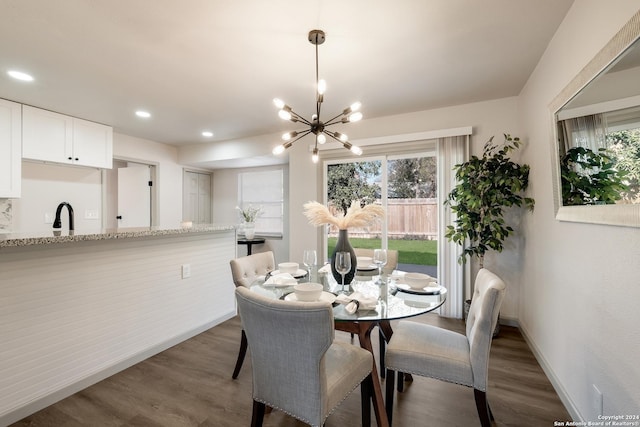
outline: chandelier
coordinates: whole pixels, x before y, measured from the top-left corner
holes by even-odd
[[[309,32],[308,39],[311,44],[315,45],[316,71],[316,113],[308,120],[297,113],[289,106],[279,99],[273,99],[274,103],[279,110],[279,117],[284,120],[288,120],[295,123],[300,122],[309,127],[304,130],[288,132],[282,135],[282,139],[286,142],[273,148],[273,154],[277,155],[280,154],[293,145],[293,143],[310,134],[315,135],[315,143],[312,156],[313,163],[318,163],[318,145],[324,144],[327,140],[327,136],[337,141],[345,148],[357,155],[363,154],[361,148],[351,144],[348,139],[347,135],[336,131],[327,131],[327,127],[340,123],[356,122],[362,119],[362,113],[358,111],[361,105],[360,102],[356,102],[334,117],[324,122],[321,119],[321,108],[323,100],[323,96],[326,89],[326,82],[318,77],[318,45],[324,43],[325,39],[325,33],[320,30],[313,30]]]

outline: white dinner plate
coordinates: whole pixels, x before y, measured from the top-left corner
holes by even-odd
[[[357,266],[357,270],[360,271],[371,271],[376,270],[377,272],[378,267],[375,265],[369,265],[367,266]]]
[[[298,282],[296,281],[297,282],[287,283],[277,283],[273,282],[269,283],[266,282],[262,285],[267,288],[271,287],[276,288],[283,288],[295,286]]]
[[[334,303],[336,299],[336,295],[333,295],[335,294],[329,292],[323,291],[320,297],[319,301]],[[295,293],[294,292],[287,294],[284,298],[285,300],[290,301],[299,301]]]
[[[408,284],[400,282],[396,282],[396,287],[401,291],[408,293],[423,295],[444,294],[448,291],[445,287],[439,285],[437,286],[428,286],[422,289],[411,288]]]
[[[292,276],[297,279],[301,278],[307,275],[307,270],[302,269],[298,269]],[[274,276],[282,273],[278,270],[273,270],[271,273],[272,276]]]

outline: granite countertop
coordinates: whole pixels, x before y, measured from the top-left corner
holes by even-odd
[[[70,235],[68,231],[55,232],[52,230],[48,232],[24,233],[14,233],[0,234],[0,248],[5,247],[10,247],[53,244],[56,243],[105,240],[121,239],[142,237],[163,236],[196,233],[208,233],[229,231],[235,229],[235,226],[231,225],[202,224],[189,227],[171,228],[152,227],[148,228],[132,228],[108,229],[101,232],[93,232],[85,233],[76,231],[74,234]],[[56,236],[54,233],[60,233]]]

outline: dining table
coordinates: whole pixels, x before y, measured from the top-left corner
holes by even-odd
[[[393,333],[390,321],[421,315],[437,309],[446,301],[447,288],[439,284],[421,289],[414,289],[403,281],[404,272],[396,271],[387,275],[372,275],[368,268],[357,271],[353,281],[342,289],[342,285],[337,282],[325,266],[312,275],[299,281],[313,281],[323,285],[323,292],[320,299],[332,303],[335,329],[357,335],[360,346],[374,354],[374,361],[372,369],[373,387],[373,407],[378,427],[389,426],[370,333],[377,326],[384,340],[381,345],[389,341]],[[295,284],[287,283],[280,284],[268,276],[258,278],[249,289],[268,297],[289,300],[296,300],[294,289]],[[380,356],[381,375],[384,375],[384,357],[382,348]],[[356,296],[359,304],[357,310],[353,311],[354,305],[349,303],[354,301],[350,296]]]

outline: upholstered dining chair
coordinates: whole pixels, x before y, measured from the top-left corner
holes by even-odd
[[[252,355],[253,400],[252,427],[262,426],[266,404],[312,426],[320,427],[339,404],[355,389],[360,385],[361,391],[362,426],[369,426],[373,388],[372,376],[373,356],[369,351],[348,343],[334,342],[334,321],[332,306],[326,302],[302,302],[271,299],[243,287],[237,287],[236,297],[244,329],[247,336]]]
[[[387,347],[386,354],[387,377],[386,382],[386,410],[391,424],[393,407],[395,370],[398,372],[398,391],[402,390],[403,372],[432,378],[473,388],[477,411],[483,427],[490,426],[493,418],[486,395],[488,379],[489,356],[492,337],[505,291],[505,284],[498,276],[486,269],[481,269],[476,276],[474,291],[466,325],[466,334],[462,334],[437,327],[409,321],[400,321]]]
[[[262,276],[275,269],[275,259],[272,250],[243,257],[232,259],[230,263],[233,281],[236,287],[250,287],[258,276]],[[239,352],[235,367],[232,376],[233,380],[237,378],[241,369],[246,354],[247,346],[247,338],[243,329],[241,332],[241,340]]]

